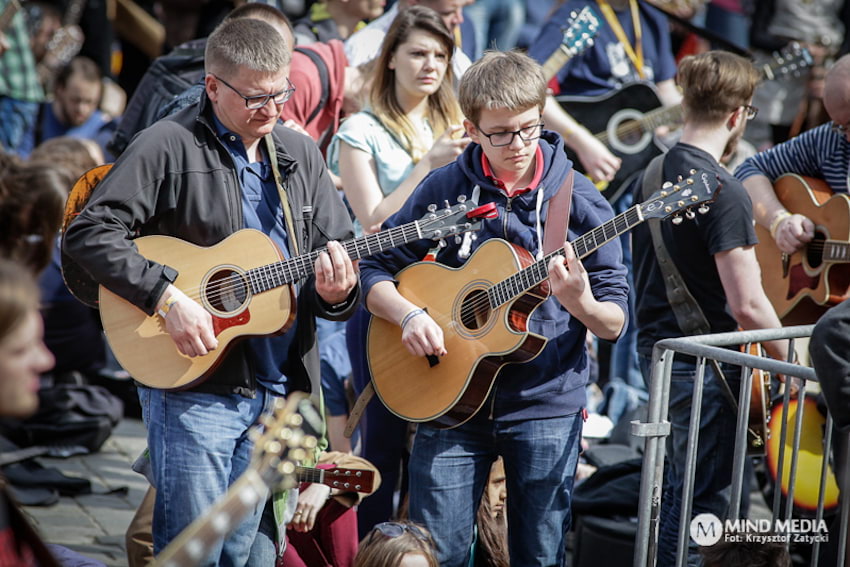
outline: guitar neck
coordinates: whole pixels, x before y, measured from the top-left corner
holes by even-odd
[[[834,240],[827,240],[824,242],[823,259],[825,262],[840,263],[846,263],[850,262],[850,243],[846,241]]]
[[[323,248],[290,259],[254,268],[246,273],[254,294],[290,284],[313,274],[315,261],[320,253],[327,250]],[[423,238],[420,228],[420,221],[415,221],[380,232],[360,237],[341,243],[349,258],[353,260],[360,259],[409,242]]]
[[[542,66],[545,80],[548,83],[558,72],[573,56],[573,51],[562,43],[556,51],[552,53]]]
[[[564,248],[560,248],[506,279],[492,286],[487,293],[492,308],[494,309],[511,301],[518,296],[527,292],[549,278],[548,267],[549,261],[554,257],[565,253]],[[576,255],[581,260],[608,242],[627,232],[644,220],[639,205],[635,205],[612,219],[588,232],[570,243]]]
[[[207,549],[225,535],[260,502],[264,501],[268,495],[268,489],[264,480],[256,470],[249,469],[229,489],[224,499],[217,503],[202,517],[193,522],[150,563],[148,567],[188,567],[200,564],[206,557]]]

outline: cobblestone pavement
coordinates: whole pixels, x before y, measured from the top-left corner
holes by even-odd
[[[47,507],[26,507],[25,510],[47,543],[61,544],[88,557],[102,561],[110,567],[127,567],[124,540],[124,534],[147,488],[146,478],[131,470],[131,464],[145,447],[145,428],[140,420],[125,418],[119,423],[99,453],[62,459],[40,457],[37,461],[46,467],[55,467],[67,475],[88,478],[92,484],[92,494],[73,497],[62,497],[57,504]]]

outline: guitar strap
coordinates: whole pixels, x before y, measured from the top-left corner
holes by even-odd
[[[289,202],[280,173],[278,165],[276,152],[273,138],[271,134],[266,134],[265,138],[267,150],[271,164],[285,219],[289,243],[295,256],[299,255],[298,242],[297,234]]]
[[[571,207],[571,199],[575,170],[571,169],[560,189],[550,200],[546,221],[546,227],[544,231],[543,254],[547,255],[563,247],[567,239],[567,232]]]
[[[679,271],[672,260],[662,238],[661,232],[660,219],[646,219],[651,233],[655,253],[664,281],[668,301],[675,315],[680,328],[685,335],[697,335],[708,334],[711,328],[699,304],[690,292]],[[648,199],[655,189],[662,186],[662,168],[666,155],[662,154],[653,158],[644,173],[642,188],[643,200]],[[717,360],[711,359],[711,364],[722,386],[721,391],[737,415],[738,409],[737,400]],[[751,429],[750,435],[757,436]]]
[[[548,254],[564,247],[567,237],[567,232],[571,207],[571,199],[575,170],[571,169],[559,190],[549,201],[543,244],[543,253]],[[368,404],[375,395],[373,383],[369,381],[356,400],[354,405],[351,409],[344,432],[345,437],[350,439]]]
[[[618,40],[623,46],[626,53],[638,74],[640,80],[645,78],[643,49],[642,42],[642,30],[639,9],[637,0],[629,0],[631,14],[635,39],[635,43],[634,48],[630,43],[627,36],[614,11],[607,0],[596,0],[605,18]]]

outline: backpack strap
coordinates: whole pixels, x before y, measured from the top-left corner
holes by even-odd
[[[311,49],[300,46],[296,46],[294,50],[307,56],[313,63],[317,69],[321,84],[321,94],[320,99],[317,105],[306,120],[307,123],[312,122],[327,104],[329,97],[330,90],[329,75],[329,71],[325,62],[320,55]]]

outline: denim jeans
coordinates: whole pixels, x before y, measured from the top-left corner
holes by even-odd
[[[248,439],[248,431],[271,401],[271,396],[261,387],[254,399],[233,395],[221,395],[188,391],[178,392],[155,389],[140,386],[138,390],[151,458],[153,481],[157,490],[153,521],[154,552],[158,553],[184,529],[224,495],[229,487],[248,467],[254,443]],[[201,565],[242,566],[247,564],[266,502],[262,500],[256,503],[251,513],[240,522],[223,541],[207,546],[208,556]]]
[[[710,363],[705,368],[694,485],[692,518],[701,513],[712,513],[723,521],[728,515],[736,429],[736,413],[724,391],[725,387],[717,377]],[[674,360],[671,377],[669,407],[670,435],[667,439],[659,534],[657,567],[674,567],[677,547],[682,504],[686,453],[689,444],[688,432],[696,367],[691,361]],[[732,391],[737,398],[740,384],[740,367],[721,364],[722,369]],[[688,565],[697,566],[700,562],[696,544],[689,537]],[[641,368],[648,385],[651,374],[651,357],[640,355]],[[744,490],[744,497],[748,499],[748,491]]]
[[[410,518],[427,526],[437,543],[439,563],[443,567],[461,567],[467,564],[477,509],[488,479],[491,463],[500,454],[505,461],[510,564],[518,567],[565,565],[565,535],[569,529],[571,519],[570,506],[582,427],[582,413],[564,417],[507,422],[495,422],[489,419],[485,409],[470,421],[456,428],[441,430],[422,424],[418,427],[409,464]]]
[[[23,101],[0,95],[0,142],[0,147],[9,153],[16,153],[19,147],[23,143],[25,135],[29,134],[35,123],[39,107],[39,103]]]
[[[463,12],[464,18],[471,21],[475,30],[475,52],[473,60],[480,58],[486,49],[510,50],[515,47],[523,24],[526,17],[524,3],[513,0],[478,0],[464,8]]]

